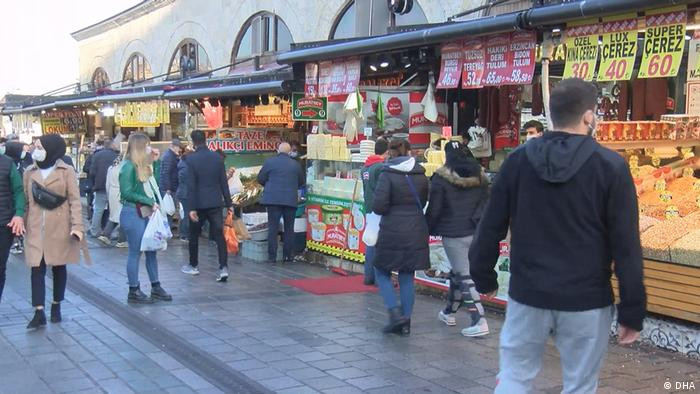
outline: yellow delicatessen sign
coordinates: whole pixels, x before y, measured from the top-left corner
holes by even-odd
[[[170,122],[170,115],[169,102],[166,100],[155,100],[157,101],[139,102],[127,102],[118,104],[115,113],[115,121],[119,126],[126,127],[155,127],[161,124]]]
[[[591,19],[569,24],[567,27],[565,43],[566,47],[566,63],[563,78],[580,78],[588,81],[592,81],[595,71],[598,54],[598,45],[599,25],[596,19]]]
[[[625,81],[631,79],[634,67],[637,50],[637,35],[638,31],[637,20],[637,13],[621,15],[608,18],[604,18],[601,26],[602,42],[600,53],[601,58],[598,70],[597,81]]]
[[[639,78],[675,77],[678,73],[681,64],[685,43],[687,12],[685,5],[668,8],[646,11],[646,28],[642,59],[639,71]]]

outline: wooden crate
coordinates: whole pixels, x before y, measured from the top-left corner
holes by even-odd
[[[700,323],[700,268],[670,263],[666,263],[649,260],[644,260],[644,282],[647,293],[647,311],[693,322]],[[612,283],[614,292],[617,299],[619,287],[617,280],[613,275]]]

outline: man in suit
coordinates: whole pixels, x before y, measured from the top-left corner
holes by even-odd
[[[284,261],[292,261],[293,253],[294,221],[298,198],[298,190],[304,183],[304,172],[298,162],[289,155],[292,149],[289,143],[284,142],[279,145],[277,155],[266,160],[257,178],[258,182],[264,187],[261,204],[266,206],[268,215],[268,257],[270,262],[275,262],[277,257],[277,240],[280,218],[284,219],[284,229],[283,240],[284,246],[283,255]]]
[[[188,207],[190,221],[189,242],[189,255],[190,263],[182,267],[181,271],[186,274],[199,275],[198,262],[198,244],[203,222],[207,221],[209,225],[209,237],[216,242],[219,260],[219,273],[216,280],[220,282],[226,282],[228,278],[227,259],[227,249],[223,234],[223,207],[231,208],[232,202],[228,186],[224,162],[220,155],[207,149],[205,133],[200,130],[194,130],[191,134],[191,138],[196,150],[183,159],[188,167],[187,187]]]

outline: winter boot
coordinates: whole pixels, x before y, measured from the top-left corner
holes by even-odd
[[[389,309],[389,324],[383,328],[383,333],[387,334],[392,333],[397,334],[401,333],[403,325],[404,326],[408,320],[402,316],[402,310],[400,307],[397,307]]]
[[[411,320],[409,319],[407,319],[405,324],[401,327],[401,335],[404,336],[410,336],[411,330]]]
[[[35,314],[33,318],[29,323],[27,326],[27,329],[36,329],[40,327],[45,326],[47,323],[45,313],[43,309],[36,309]]]
[[[152,284],[151,293],[151,299],[156,300],[168,301],[172,301],[172,296],[165,291],[161,286],[159,282],[157,282]]]
[[[140,303],[145,304],[152,303],[155,301],[149,297],[141,291],[139,286],[129,288],[128,299],[127,301],[130,303]]]
[[[61,308],[61,307],[60,303],[52,303],[51,308],[51,316],[50,321],[53,323],[58,323],[62,321]]]

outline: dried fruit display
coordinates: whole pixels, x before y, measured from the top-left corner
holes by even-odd
[[[700,267],[700,229],[689,233],[673,243],[670,248],[671,260],[676,263],[699,267]]]
[[[666,220],[652,226],[641,234],[641,240],[644,256],[648,258],[664,261],[671,261],[670,246],[671,244],[694,230],[700,230],[700,213],[696,212],[685,217]]]
[[[639,218],[639,229],[640,233],[642,233],[654,225],[655,225],[661,222],[661,220],[649,216],[641,215]]]

